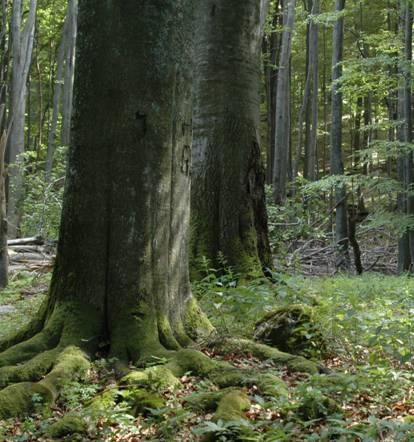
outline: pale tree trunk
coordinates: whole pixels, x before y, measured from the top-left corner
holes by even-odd
[[[272,21],[273,31],[266,41],[269,60],[269,65],[265,68],[266,75],[267,97],[267,110],[268,132],[267,160],[266,169],[266,178],[267,184],[272,184],[273,174],[275,138],[276,116],[277,79],[278,77],[278,65],[280,56],[281,36],[280,32],[274,30],[283,25],[283,15],[280,10],[280,5],[282,0],[278,0],[274,8],[274,16]]]
[[[18,160],[20,155],[24,152],[25,140],[25,120],[27,89],[27,83],[31,62],[35,29],[37,0],[30,0],[30,4],[29,13],[24,26],[22,30],[22,0],[13,0],[12,23],[12,45],[13,67],[11,94],[10,132],[8,134],[7,159],[8,161],[8,203],[7,211],[8,217],[8,229],[10,237],[14,237],[18,234],[19,221],[20,217],[19,204],[23,196],[23,182],[24,176],[22,168]]]
[[[8,94],[7,85],[9,58],[9,49],[7,15],[7,10],[8,4],[7,0],[1,0],[0,8],[1,14],[0,47],[0,53],[1,57],[0,62],[0,288],[6,287],[8,283],[8,265],[9,261],[8,257],[7,240],[7,226],[6,203],[5,178],[4,167],[5,153],[7,142],[7,115],[6,111]]]
[[[66,45],[65,49],[66,53],[65,62],[65,70],[63,96],[62,117],[62,130],[61,139],[62,145],[68,146],[70,142],[70,134],[72,114],[73,88],[74,84],[75,62],[76,49],[77,29],[77,22],[78,0],[69,0],[68,9],[68,37],[66,40]]]
[[[5,288],[8,284],[8,267],[9,263],[7,241],[7,230],[6,198],[5,179],[5,154],[7,142],[7,134],[6,130],[3,130],[0,140],[0,288]],[[2,109],[0,109],[0,118],[2,118]]]
[[[67,44],[68,30],[70,27],[70,21],[69,10],[65,20],[61,40],[58,51],[56,65],[57,66],[54,86],[53,103],[52,116],[49,130],[47,155],[46,162],[46,181],[49,181],[53,166],[53,160],[56,142],[57,129],[62,91],[62,86],[64,75],[65,48]]]
[[[260,0],[221,0],[202,0],[198,10],[196,41],[196,75],[194,87],[195,99],[193,125],[194,133],[192,188],[192,210],[191,265],[194,278],[200,277],[200,260],[205,257],[215,264],[221,264],[217,260],[221,252],[228,264],[241,273],[258,272],[272,264],[267,234],[267,220],[264,189],[265,174],[261,159],[259,126],[260,80],[260,62],[262,35],[260,24]]]
[[[413,11],[412,4],[404,0],[400,0],[400,32],[403,43],[403,48],[400,63],[400,83],[398,93],[398,119],[404,123],[399,127],[397,135],[400,142],[407,143],[412,143],[412,112],[411,108],[412,96],[411,82],[412,44]],[[412,190],[412,186],[414,182],[413,163],[413,155],[411,151],[402,155],[398,160],[398,171],[399,179],[403,187],[403,191],[399,196],[398,206],[400,212],[406,215],[414,216],[414,197],[408,194]],[[400,272],[413,271],[414,255],[414,233],[410,229],[400,238],[398,248],[399,252],[398,261],[398,267]]]
[[[295,12],[296,0],[287,0],[284,6],[284,29],[283,33],[279,65],[277,90],[276,111],[275,148],[275,152],[273,176],[273,193],[275,204],[283,204],[286,198],[287,177],[289,146],[289,118],[288,114],[290,94],[289,87],[289,69],[291,49],[291,43],[295,17]]]
[[[333,40],[332,73],[332,116],[331,139],[331,175],[343,175],[344,169],[342,155],[342,115],[343,111],[342,94],[338,82],[342,76],[343,41],[344,39],[344,20],[341,14],[334,25]],[[335,189],[336,221],[336,228],[335,228],[337,252],[336,261],[336,267],[340,270],[349,270],[350,267],[348,229],[347,214],[346,189],[343,184],[338,184]],[[345,0],[335,0],[335,10],[339,15],[343,10],[345,6]]]
[[[293,175],[295,179],[298,175],[303,161],[303,157],[304,129],[304,118],[308,119],[309,103],[310,96],[311,90],[311,67],[309,61],[309,44],[307,44],[306,67],[306,75],[301,107],[300,106],[298,121],[298,137],[294,162],[293,169]],[[307,32],[307,41],[309,41],[309,26]],[[305,176],[306,165],[303,167]]]

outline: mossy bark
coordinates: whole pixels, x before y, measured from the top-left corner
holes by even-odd
[[[193,124],[194,132],[192,188],[191,239],[191,263],[192,275],[195,279],[201,275],[200,263],[201,257],[207,257],[214,265],[218,265],[217,257],[221,252],[228,263],[241,273],[260,272],[262,267],[271,267],[271,257],[267,233],[267,219],[264,194],[265,172],[261,162],[259,122],[260,51],[261,47],[260,0],[228,0],[224,1],[206,0],[199,3],[197,18],[195,100]]]

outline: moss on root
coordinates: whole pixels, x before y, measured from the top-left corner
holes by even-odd
[[[235,388],[226,388],[221,390],[202,393],[196,393],[186,397],[184,400],[186,405],[190,408],[196,411],[203,411],[208,412],[215,411],[221,399],[227,394],[235,390]]]
[[[6,387],[8,384],[30,381],[39,381],[52,367],[55,361],[59,351],[56,349],[52,350],[46,351],[40,353],[25,363],[20,365],[15,365],[3,367],[0,368],[0,388]]]
[[[192,339],[196,341],[197,340],[207,337],[214,333],[215,329],[205,314],[200,307],[197,301],[194,297],[190,297],[186,304],[185,309],[183,320],[185,333]]]
[[[220,342],[215,342],[210,344],[216,349],[223,353],[231,352],[247,356],[253,356],[259,359],[272,361],[274,364],[287,366],[288,369],[293,372],[300,372],[312,374],[315,374],[321,371],[321,367],[314,362],[302,357],[282,352],[276,349],[263,344],[257,343],[253,341],[244,339],[228,339]]]
[[[57,398],[61,389],[65,383],[74,379],[85,377],[90,367],[90,362],[84,353],[76,347],[67,347],[60,355],[51,371],[39,382],[26,382],[13,384],[0,391],[0,418],[5,418],[24,415],[29,413],[33,410],[34,404],[32,399],[34,394],[40,395],[44,404],[52,404]]]

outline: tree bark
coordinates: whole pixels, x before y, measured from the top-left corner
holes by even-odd
[[[288,160],[289,142],[289,128],[288,103],[290,98],[289,87],[289,66],[291,50],[291,42],[294,24],[296,0],[287,0],[284,6],[284,28],[279,65],[277,90],[276,113],[275,146],[275,154],[273,176],[273,194],[275,203],[279,205],[285,203],[286,195]]]
[[[343,38],[344,40],[344,18],[340,14],[334,26],[333,39],[332,74],[332,117],[331,140],[331,175],[343,175],[344,171],[342,156],[342,95],[338,82],[342,76]],[[337,250],[336,265],[337,269],[349,270],[350,267],[348,230],[347,213],[346,190],[344,184],[338,184],[335,189],[336,217],[336,226],[335,230]],[[345,0],[335,0],[335,9],[336,13],[341,14],[345,6]]]
[[[22,0],[13,0],[12,23],[12,44],[13,66],[11,97],[11,113],[9,125],[10,129],[8,134],[7,161],[9,166],[8,171],[8,202],[7,206],[8,226],[9,236],[14,237],[17,235],[20,221],[19,204],[23,195],[23,172],[22,167],[18,163],[19,156],[24,152],[25,142],[25,118],[27,87],[27,82],[31,63],[35,28],[37,0],[30,0],[30,4],[29,13],[24,26],[24,30],[21,30],[22,22]]]
[[[260,0],[248,0],[242,3],[237,0],[214,1],[206,0],[200,3],[197,22],[195,99],[193,124],[194,134],[192,186],[192,215],[191,264],[194,277],[200,276],[200,259],[204,256],[216,264],[220,251],[228,264],[238,271],[244,273],[261,271],[262,266],[271,267],[271,258],[267,234],[267,219],[264,194],[265,174],[261,159],[259,127],[259,114],[260,58],[262,37],[260,27]]]

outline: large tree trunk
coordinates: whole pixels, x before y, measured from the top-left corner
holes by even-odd
[[[264,380],[260,373],[253,379],[251,370],[244,374],[229,363],[211,360],[204,354],[194,349],[183,349],[200,330],[211,332],[212,327],[191,296],[188,271],[187,238],[189,224],[191,159],[191,111],[192,67],[191,63],[193,35],[192,0],[154,0],[150,2],[85,0],[80,2],[78,56],[75,84],[73,128],[57,260],[47,301],[38,317],[21,332],[0,344],[0,419],[33,411],[33,394],[41,395],[42,403],[53,403],[63,386],[72,380],[86,377],[90,366],[88,357],[102,352],[118,360],[117,375],[130,371],[129,361],[141,367],[152,357],[165,360],[165,365],[139,371],[138,378],[156,382],[157,372],[163,383],[177,385],[184,374],[191,370],[196,376],[207,376],[219,386],[260,385],[262,395],[269,384],[269,373]],[[282,364],[290,370],[317,373],[316,363],[246,340],[232,340],[234,351]],[[113,395],[113,386],[103,394]],[[140,384],[138,391],[142,393],[146,387]]]
[[[192,230],[191,249],[194,274],[198,273],[199,259],[204,256],[215,262],[221,251],[229,264],[241,272],[260,271],[261,267],[272,265],[267,234],[267,220],[264,189],[265,175],[261,159],[259,125],[259,103],[261,35],[260,22],[260,0],[247,0],[242,3],[238,0],[206,1],[200,2],[197,33],[194,123],[193,173],[192,178]]]
[[[400,84],[398,92],[398,119],[403,122],[397,132],[398,139],[403,143],[412,143],[412,112],[411,108],[412,104],[411,74],[412,52],[412,37],[413,15],[412,5],[404,0],[400,0],[400,32],[403,42],[403,49],[400,64]],[[398,161],[398,175],[403,187],[403,192],[399,195],[398,202],[400,212],[411,217],[414,215],[414,197],[410,194],[414,180],[413,155],[412,152],[401,155]],[[413,272],[414,256],[414,232],[410,229],[400,238],[398,248],[399,252],[398,261],[398,267],[400,272],[408,271]]]
[[[343,109],[342,96],[338,83],[342,76],[342,65],[344,29],[344,21],[343,16],[339,16],[334,26],[333,39],[333,50],[332,65],[333,69],[332,78],[333,83],[332,88],[332,117],[331,140],[331,175],[343,175],[344,171],[342,156],[342,107]],[[346,191],[344,184],[338,184],[335,189],[336,217],[336,227],[335,231],[336,235],[337,255],[336,264],[337,268],[346,270],[350,269],[348,229]],[[335,11],[340,14],[343,10],[345,6],[345,0],[335,0]]]
[[[11,378],[0,369],[0,386],[10,380],[39,380],[53,365],[58,353],[72,345],[86,350],[92,354],[106,341],[111,355],[125,362],[134,361],[166,349],[177,349],[191,341],[184,329],[184,314],[195,306],[190,290],[187,253],[187,236],[189,220],[191,132],[192,34],[192,0],[156,1],[144,5],[135,1],[109,2],[86,0],[80,3],[78,53],[75,86],[73,129],[57,258],[48,299],[42,314],[24,331],[11,340],[0,344],[0,350],[25,338],[29,338],[0,354],[0,367],[25,362],[31,366],[33,356],[39,363],[27,379],[27,371],[17,370]],[[46,359],[39,362],[37,355],[43,351]],[[193,324],[203,324],[198,317]]]
[[[25,140],[25,119],[27,88],[27,82],[31,63],[35,28],[37,0],[30,0],[29,13],[22,31],[22,0],[13,0],[12,25],[12,39],[13,69],[11,95],[11,107],[10,130],[8,134],[8,138],[7,159],[9,167],[8,171],[9,185],[7,211],[9,236],[14,237],[17,235],[20,221],[19,204],[23,196],[23,171],[21,166],[18,162],[19,156],[24,152]]]
[[[284,29],[279,64],[277,91],[276,112],[275,152],[273,175],[273,191],[274,199],[276,204],[283,204],[286,198],[287,175],[288,165],[290,124],[289,123],[289,102],[290,98],[289,79],[289,71],[291,48],[291,42],[294,24],[296,0],[286,0],[284,3]]]

